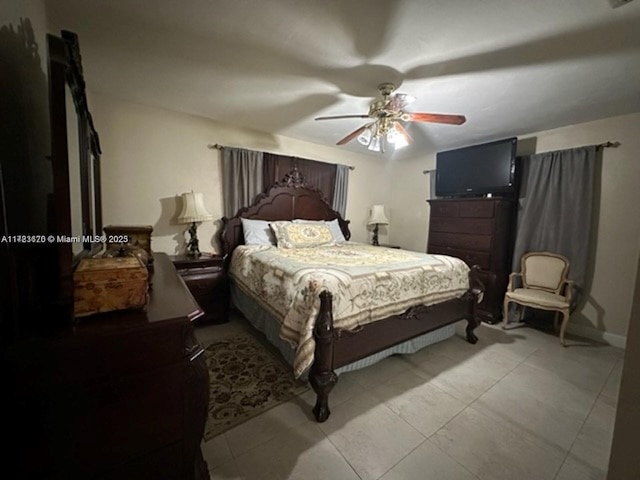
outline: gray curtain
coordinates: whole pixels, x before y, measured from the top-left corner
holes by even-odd
[[[346,214],[347,199],[349,175],[349,167],[345,165],[337,165],[334,193],[332,207],[335,210],[344,218]]]
[[[264,188],[263,179],[263,152],[229,147],[223,147],[222,152],[222,172],[224,215],[228,217],[234,216],[240,208],[250,205],[257,195],[263,192]]]
[[[522,159],[522,177],[520,190],[517,229],[513,261],[513,271],[520,271],[521,256],[528,251],[549,251],[565,255],[570,261],[569,277],[575,282],[575,300],[577,304],[584,287],[588,261],[589,243],[592,220],[596,158],[596,145],[565,150],[535,154]]]

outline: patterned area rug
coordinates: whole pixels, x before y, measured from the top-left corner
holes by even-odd
[[[205,358],[209,368],[210,382],[210,395],[208,416],[203,439],[208,440],[241,423],[267,410],[308,390],[308,384],[294,379],[291,367],[271,353],[250,334],[239,334],[211,343],[205,350]]]

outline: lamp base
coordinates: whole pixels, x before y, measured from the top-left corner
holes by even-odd
[[[197,237],[197,226],[196,222],[192,222],[191,226],[190,226],[188,231],[190,235],[189,241],[187,245],[188,248],[187,253],[188,256],[196,258],[202,255],[199,249],[199,241]]]
[[[373,233],[372,241],[372,245],[377,246],[379,246],[378,233],[379,224],[376,223],[374,226]]]

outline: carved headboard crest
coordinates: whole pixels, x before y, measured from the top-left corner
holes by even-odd
[[[294,166],[293,170],[285,175],[283,179],[277,185],[296,188],[307,188],[306,181],[303,174]]]

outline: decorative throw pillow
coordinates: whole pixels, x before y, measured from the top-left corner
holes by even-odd
[[[320,223],[316,224],[285,222],[271,222],[270,225],[275,235],[278,248],[304,248],[321,246],[326,245],[334,245],[336,242],[328,226]]]
[[[244,237],[244,241],[246,245],[276,245],[276,239],[269,225],[270,221],[260,220],[256,220],[241,218]]]
[[[331,231],[334,238],[337,243],[341,243],[347,241],[340,227],[338,219],[330,220],[332,221],[316,220],[294,219],[293,222],[296,223],[319,224],[324,224],[328,226]]]

